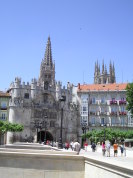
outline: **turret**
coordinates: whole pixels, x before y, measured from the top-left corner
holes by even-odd
[[[59,80],[57,83],[56,81],[56,100],[58,101],[61,96],[61,92],[62,84]]]
[[[15,80],[14,85],[14,89],[12,88],[14,90],[13,93],[13,97],[20,97],[20,94],[21,90],[20,92],[21,84],[21,78],[16,77]]]
[[[37,81],[34,77],[31,82],[31,98],[34,99],[36,98],[36,93]]]

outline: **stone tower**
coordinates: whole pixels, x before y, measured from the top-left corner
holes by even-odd
[[[53,63],[52,56],[51,44],[50,37],[48,37],[48,39],[45,52],[44,58],[42,60],[40,70],[39,82],[40,86],[43,86],[45,90],[47,90],[49,85],[50,87],[55,88],[55,64]]]
[[[97,84],[102,84],[111,83],[115,83],[116,81],[115,75],[115,71],[114,62],[112,66],[112,63],[110,60],[109,70],[109,74],[107,71],[107,68],[105,64],[104,63],[104,59],[103,61],[102,66],[102,70],[100,73],[100,66],[97,60],[97,62],[95,64],[94,80],[94,83]]]

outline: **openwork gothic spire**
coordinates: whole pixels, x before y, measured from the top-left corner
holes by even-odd
[[[104,74],[104,61],[103,59],[102,70],[102,74]]]
[[[52,59],[52,55],[51,44],[50,37],[48,37],[48,39],[45,52],[44,58],[43,58],[41,63],[40,72],[39,81],[40,85],[49,86],[55,86],[55,63],[53,63]]]
[[[46,48],[44,57],[44,61],[47,66],[51,66],[52,68],[53,64],[52,59],[52,55],[51,44],[50,37],[48,37],[47,45]]]

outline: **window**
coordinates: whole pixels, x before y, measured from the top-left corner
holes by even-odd
[[[125,107],[123,106],[121,106],[121,112],[125,112]]]
[[[91,124],[95,124],[95,118],[91,118]]]
[[[25,93],[24,96],[25,99],[29,99],[29,93]]]
[[[101,110],[102,113],[105,112],[105,108],[102,107]]]
[[[103,118],[101,118],[101,123],[102,125],[105,124],[105,119]]]
[[[1,119],[4,120],[6,120],[6,113],[2,113],[1,115]]]
[[[87,107],[85,106],[83,106],[83,111],[87,111]]]
[[[86,116],[82,116],[81,119],[81,123],[87,123],[87,121],[88,117]]]
[[[111,124],[114,125],[116,124],[116,119],[115,118],[111,118]]]
[[[103,98],[101,98],[101,103],[104,104],[105,103],[105,99]]]
[[[6,109],[7,107],[7,102],[2,102],[1,105],[1,109]]]
[[[123,97],[122,96],[121,101],[125,101],[125,98]]]
[[[117,112],[117,108],[115,107],[111,107],[111,112]]]
[[[92,104],[95,104],[96,102],[95,98],[93,96],[92,100]]]
[[[121,118],[121,125],[125,125],[125,119],[123,118]]]

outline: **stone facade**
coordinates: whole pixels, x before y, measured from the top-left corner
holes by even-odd
[[[8,107],[9,103],[10,95],[7,93],[0,91],[0,120],[3,121],[8,121],[9,117],[9,109],[8,111],[9,105]],[[0,133],[0,145],[3,144],[7,143],[6,142],[6,134],[4,134],[4,135]]]
[[[39,140],[44,141],[44,136],[46,132],[46,139],[51,140],[58,141],[60,136],[61,124],[61,111],[63,108],[63,121],[62,130],[63,142],[67,140],[69,141],[73,139],[77,139],[78,133],[78,124],[77,120],[78,116],[78,105],[76,97],[75,92],[75,88],[72,84],[68,82],[67,88],[63,87],[60,81],[57,82],[55,79],[55,65],[52,59],[51,42],[49,36],[44,57],[41,62],[40,73],[39,79],[32,79],[30,83],[25,84],[24,82],[22,83],[20,78],[16,77],[14,82],[10,86],[9,90],[11,97],[9,104],[9,121],[12,122],[20,123],[24,125],[24,132],[15,134],[9,133],[7,139],[9,143],[17,141],[35,141]],[[44,128],[39,128],[39,124],[35,129],[35,123],[41,124],[45,122]],[[61,103],[61,99],[62,95],[66,97],[66,101]]]
[[[80,111],[81,117],[80,121],[81,125],[86,122],[86,126],[88,126],[90,130],[94,129],[98,129],[104,127],[104,126],[109,127],[113,127],[123,129],[129,129],[133,127],[133,121],[130,116],[129,118],[129,113],[126,109],[126,104],[127,106],[126,99],[126,88],[127,84],[126,83],[120,84],[112,83],[114,84],[100,84],[80,85],[79,83],[78,90],[77,94],[78,92],[80,107]]]

